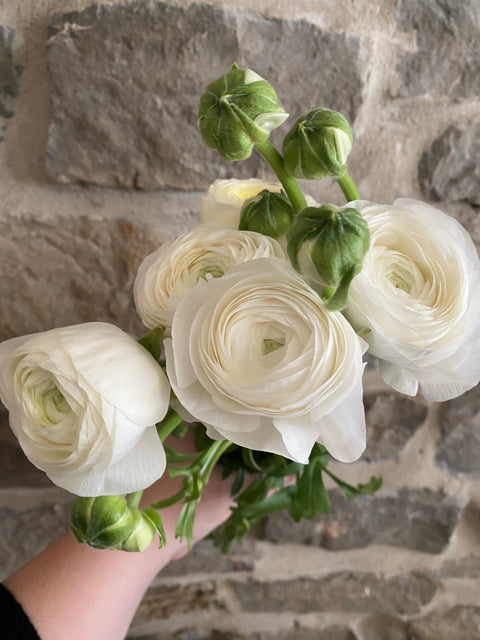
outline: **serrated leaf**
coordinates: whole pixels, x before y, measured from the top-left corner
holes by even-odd
[[[314,458],[304,469],[297,482],[293,496],[292,502],[291,513],[293,518],[297,522],[303,518],[312,518],[320,513],[328,513],[330,509],[331,504],[324,484],[322,475],[324,468],[318,458]]]

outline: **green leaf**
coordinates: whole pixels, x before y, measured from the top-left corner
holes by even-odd
[[[314,458],[304,469],[298,480],[294,489],[291,511],[292,516],[297,523],[302,518],[312,518],[320,513],[328,513],[331,505],[327,492],[324,485],[322,475],[324,468],[319,458]]]
[[[382,484],[382,478],[380,477],[371,476],[369,482],[365,484],[358,484],[357,487],[343,481],[327,469],[326,472],[336,483],[343,492],[347,499],[351,499],[361,495],[371,495],[381,488]]]

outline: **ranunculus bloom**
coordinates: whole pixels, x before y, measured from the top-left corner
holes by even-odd
[[[277,453],[306,464],[315,441],[323,443],[333,456],[343,461],[353,461],[359,457],[365,447],[365,425],[362,401],[362,343],[342,314],[327,312],[318,296],[285,260],[267,258],[244,263],[233,268],[221,278],[199,282],[180,303],[174,317],[171,339],[165,341],[168,375],[178,400],[190,415],[204,423],[210,436],[215,439],[224,438],[251,449]]]
[[[28,459],[47,474],[54,483],[80,496],[94,496],[132,492],[147,487],[163,474],[166,463],[164,450],[154,424],[163,419],[168,408],[170,388],[165,374],[149,353],[133,339],[115,326],[103,323],[87,323],[7,340],[0,344],[0,397],[10,413],[10,425]]]
[[[137,310],[145,326],[151,328],[158,326],[171,327],[174,312],[183,297],[199,280],[208,276],[220,277],[233,266],[248,260],[272,256],[285,257],[284,251],[276,240],[255,232],[221,228],[211,223],[198,226],[178,238],[171,244],[165,245],[144,259],[139,268],[134,287],[134,297]]]
[[[263,190],[267,190],[275,192],[279,192],[283,187],[279,184],[266,182],[256,179],[248,179],[244,180],[234,179],[228,180],[216,180],[209,188],[201,203],[201,214],[203,222],[212,222],[220,224],[226,228],[238,229],[240,220],[241,208],[246,200],[255,196]]]
[[[468,234],[455,219],[424,203],[409,199],[398,199],[391,205],[380,205],[362,201],[349,203],[359,210],[368,222],[371,236],[370,248],[365,258],[361,273],[354,278],[350,290],[350,299],[346,312],[349,319],[358,331],[364,331],[371,353],[380,359],[380,372],[385,382],[402,393],[415,396],[419,383],[425,397],[435,401],[443,401],[460,395],[477,384],[480,376],[480,359],[478,355],[480,344],[480,265],[475,248]]]

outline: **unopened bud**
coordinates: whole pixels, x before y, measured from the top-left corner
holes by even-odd
[[[284,109],[279,105],[277,96],[270,84],[250,69],[241,69],[236,65],[232,65],[232,69],[226,74],[207,86],[205,92],[201,97],[199,108],[199,127],[205,147],[216,149],[227,161],[244,160],[250,156],[254,143],[265,141],[273,129],[281,125],[288,116]]]
[[[161,547],[165,544],[165,535],[160,515],[152,508],[139,509],[135,507],[129,507],[127,501],[124,496],[102,496],[95,498],[79,497],[75,499],[70,508],[70,527],[79,542],[86,543],[90,546],[99,549],[123,550],[132,552],[145,550],[151,543],[158,532]]]
[[[254,231],[270,237],[277,238],[284,235],[291,225],[294,215],[294,211],[290,202],[283,191],[279,193],[271,192],[267,190],[263,190],[256,196],[246,201],[242,208],[239,229],[242,230]]]
[[[326,303],[327,308],[333,311],[343,308],[347,302],[349,286],[354,276],[360,272],[365,254],[369,246],[369,231],[367,223],[356,209],[352,208],[339,209],[333,205],[324,205],[320,207],[308,207],[300,212],[287,233],[288,247],[288,254],[293,265],[322,296]]]
[[[123,496],[101,496],[96,498],[78,497],[73,501],[70,510],[70,525],[73,532],[79,541],[87,543],[89,546],[100,549],[120,549],[125,540],[131,534],[134,523],[134,518]]]
[[[328,176],[338,178],[343,176],[346,171],[346,162],[352,146],[352,133],[349,125],[343,115],[337,112],[315,106],[307,115],[300,118],[286,135],[283,144],[283,153],[286,170],[289,174],[301,179],[321,179]]]

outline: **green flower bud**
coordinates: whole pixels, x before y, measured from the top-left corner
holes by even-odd
[[[234,63],[230,72],[208,85],[200,100],[199,111],[199,127],[205,147],[216,149],[228,161],[243,160],[249,157],[256,142],[264,142],[273,129],[281,125],[288,116],[284,109],[279,105],[277,96],[272,86],[250,69],[240,69]]]
[[[133,519],[132,531],[129,537],[125,541],[122,546],[123,550],[131,552],[142,551],[146,549],[150,545],[154,538],[156,533],[156,529],[150,520],[146,517],[144,515],[141,510],[136,508],[132,509]]]
[[[144,551],[150,544],[158,532],[160,543],[160,547],[165,545],[166,541],[161,518],[157,511],[151,508],[139,509],[135,507],[129,507],[127,499],[123,496],[103,496],[95,498],[81,497],[76,498],[70,507],[70,527],[79,542],[86,543],[90,546],[99,549],[119,549],[127,551]]]
[[[131,534],[134,524],[134,517],[123,496],[101,496],[95,498],[79,497],[74,500],[70,509],[70,524],[72,531],[78,540],[98,549],[120,549],[123,543]]]
[[[254,231],[270,237],[277,238],[284,235],[291,225],[294,217],[294,211],[288,199],[282,190],[280,193],[263,190],[257,195],[247,200],[242,207],[239,229],[242,230]]]
[[[308,207],[300,212],[287,233],[288,254],[293,265],[322,296],[329,310],[339,310],[345,306],[348,296],[348,289],[353,278],[361,269],[364,256],[369,247],[369,231],[367,223],[356,209],[352,208],[339,209],[333,205],[324,205],[320,207]]]
[[[283,144],[283,152],[285,167],[288,173],[298,178],[309,179],[321,179],[328,176],[339,178],[346,172],[346,161],[352,146],[352,132],[344,116],[337,112],[315,106],[307,115],[300,118],[286,135]]]

